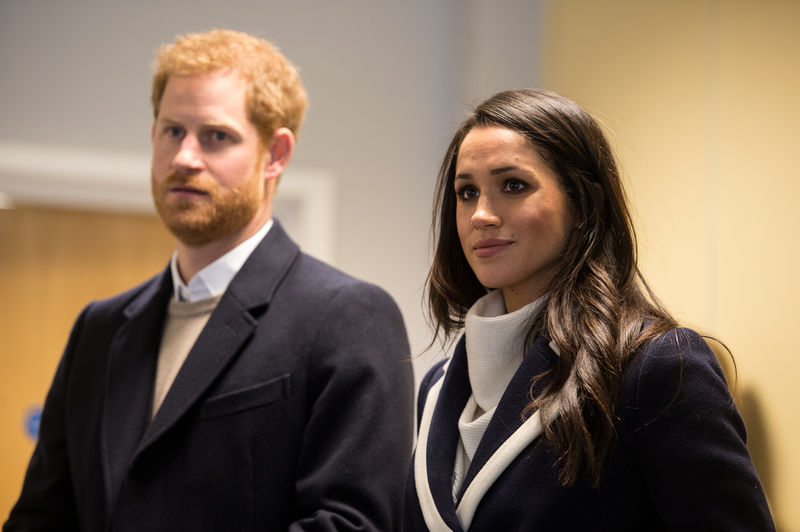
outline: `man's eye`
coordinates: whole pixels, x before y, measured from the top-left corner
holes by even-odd
[[[212,131],[211,134],[211,140],[215,141],[216,142],[223,142],[227,140],[228,140],[229,136],[228,134],[222,131]]]
[[[172,126],[167,129],[167,134],[172,137],[179,138],[182,134],[182,129],[178,127]]]

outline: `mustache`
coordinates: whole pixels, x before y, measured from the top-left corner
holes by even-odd
[[[159,183],[158,188],[161,190],[167,190],[172,187],[177,186],[184,186],[204,191],[209,188],[207,182],[195,175],[185,175],[178,172],[171,172]]]
[[[177,172],[172,172],[163,179],[162,184],[164,186],[185,185],[189,185],[192,179],[191,176],[182,175]]]

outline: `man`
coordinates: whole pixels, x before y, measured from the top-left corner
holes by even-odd
[[[153,86],[152,189],[156,210],[178,242],[170,264],[162,274],[114,298],[89,304],[77,320],[45,403],[39,437],[21,493],[3,530],[379,530],[397,530],[404,478],[411,450],[413,385],[406,333],[397,306],[383,290],[350,277],[301,253],[270,213],[278,179],[289,162],[307,102],[296,69],[268,42],[237,32],[216,30],[182,37],[159,52]]]

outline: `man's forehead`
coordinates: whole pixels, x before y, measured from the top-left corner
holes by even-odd
[[[230,115],[239,118],[246,116],[246,86],[242,79],[236,75],[216,73],[217,74],[200,74],[171,76],[167,83],[161,102],[160,114],[168,116],[174,113],[205,114],[210,116],[221,115]]]

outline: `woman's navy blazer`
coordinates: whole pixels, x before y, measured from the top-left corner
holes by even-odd
[[[557,355],[543,335],[537,339],[508,386],[477,449],[455,503],[452,493],[454,458],[459,436],[457,421],[471,393],[463,336],[452,357],[431,369],[421,384],[419,404],[420,434],[406,490],[405,530],[539,531],[766,531],[775,530],[765,496],[745,444],[745,427],[731,397],[720,364],[703,339],[694,331],[679,329],[663,335],[633,357],[625,371],[616,424],[617,444],[608,459],[600,488],[596,489],[583,479],[568,488],[559,483],[556,453],[539,435],[542,421],[537,413],[524,420],[521,414],[532,393],[539,393],[541,385],[531,391],[531,379],[551,367]]]

